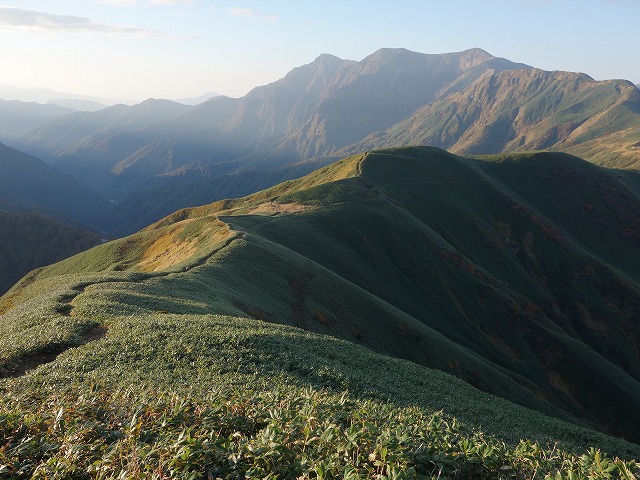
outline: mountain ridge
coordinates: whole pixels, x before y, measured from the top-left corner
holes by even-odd
[[[19,306],[40,283],[87,275],[108,276],[75,299],[75,315],[94,319],[98,311],[145,316],[161,310],[171,314],[218,314],[249,317],[263,322],[283,323],[349,340],[379,352],[455,374],[477,387],[539,411],[634,440],[640,437],[634,422],[640,403],[640,369],[636,347],[640,334],[632,320],[640,308],[640,266],[625,253],[640,243],[638,180],[633,172],[613,173],[565,154],[541,153],[477,159],[460,157],[432,148],[416,147],[363,153],[246,198],[180,211],[130,237],[106,244],[25,277],[6,297]],[[110,275],[122,275],[149,279],[118,284]],[[607,388],[593,389],[594,374]]]
[[[122,132],[127,128],[139,129],[152,123],[157,123],[165,117],[177,116],[179,112],[188,110],[190,107],[168,100],[148,99],[131,107],[123,104],[119,104],[94,112],[76,112],[58,120],[54,120],[50,126],[38,129],[31,134],[31,141],[35,143],[37,149],[48,151],[54,153],[64,154],[90,142],[92,138],[103,139]],[[74,132],[69,127],[69,123],[76,128],[81,125],[83,129],[79,132]]]
[[[545,152],[464,158],[432,147],[411,147],[363,152],[247,197],[180,210],[133,235],[107,243],[27,275],[0,299],[0,412],[7,433],[0,435],[0,472],[9,476],[39,474],[62,477],[89,472],[116,477],[141,471],[184,476],[344,476],[344,471],[368,477],[381,474],[468,477],[596,476],[604,471],[614,478],[633,478],[640,473],[639,421],[640,379],[638,313],[640,309],[640,263],[627,253],[640,244],[640,173],[604,169],[567,154]]]
[[[532,69],[528,70],[512,70],[486,75],[460,93],[421,108],[410,118],[381,134],[374,134],[360,143],[343,150],[342,153],[370,148],[404,144],[431,144],[457,152],[471,154],[506,152],[547,149],[581,153],[590,142],[606,142],[608,132],[630,131],[631,140],[618,147],[617,151],[629,150],[626,167],[640,159],[640,150],[636,151],[631,143],[639,133],[636,128],[640,108],[640,96],[628,81],[610,81],[596,82],[586,75],[567,72],[548,72]],[[615,157],[611,162],[609,152],[605,151],[591,156],[594,162],[611,166],[618,166],[625,161]],[[595,107],[585,110],[580,106],[596,96],[606,109]]]
[[[0,141],[7,142],[26,134],[56,118],[73,111],[71,109],[58,105],[41,104],[34,102],[24,102],[17,100],[6,100],[0,99]]]

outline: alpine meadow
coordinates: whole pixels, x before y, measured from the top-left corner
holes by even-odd
[[[631,2],[455,2],[455,7],[412,1],[392,7],[378,2],[311,6],[247,1],[241,6],[221,0],[62,1],[55,8],[37,1],[0,5],[0,50],[7,68],[0,83],[0,479],[460,479],[540,480],[640,479],[640,75],[628,46],[639,39],[632,20],[640,10]],[[452,53],[420,53],[407,48],[376,48],[379,42],[468,45]],[[491,54],[473,45],[485,44],[553,68],[532,66]],[[272,74],[303,54],[313,60],[284,74]],[[616,65],[637,78],[617,79],[598,71]],[[608,37],[579,33],[613,20]],[[582,60],[596,75],[571,71]],[[336,49],[339,56],[318,52],[318,44]]]

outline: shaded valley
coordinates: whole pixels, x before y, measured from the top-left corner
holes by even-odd
[[[0,211],[0,292],[4,293],[23,276],[36,268],[51,264],[64,259],[98,244],[100,240],[98,234],[65,224],[40,214],[34,213],[8,213]]]

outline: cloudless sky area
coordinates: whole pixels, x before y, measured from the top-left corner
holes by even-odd
[[[136,101],[148,98],[192,98],[209,91],[239,97],[255,86],[273,82],[298,65],[309,63],[322,53],[330,53],[345,59],[360,60],[382,47],[401,47],[424,53],[445,53],[480,47],[492,54],[547,70],[564,70],[584,72],[597,79],[623,78],[640,83],[640,0],[323,0],[312,2],[299,0],[0,0],[0,84],[28,87],[43,87],[71,93]]]

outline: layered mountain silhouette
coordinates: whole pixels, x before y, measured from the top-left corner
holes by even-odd
[[[193,108],[166,101],[150,100],[131,107],[119,105],[91,114],[73,114],[31,133],[16,145],[53,163],[59,168],[111,193],[117,201],[122,199],[118,194],[131,193],[150,179],[179,171],[199,169],[205,163],[212,174],[217,175],[240,171],[248,168],[262,170],[330,153],[371,133],[391,126],[446,91],[454,90],[489,69],[520,68],[518,64],[495,58],[479,49],[454,54],[426,55],[399,49],[382,49],[358,63],[323,54],[310,64],[294,69],[282,79],[268,85],[256,88],[240,99],[216,97]],[[112,182],[107,185],[100,184],[105,177]],[[249,159],[243,157],[257,154],[259,158]],[[123,117],[136,119],[133,123]]]
[[[375,151],[349,157],[295,181],[286,182],[251,196],[180,211],[132,236],[100,246],[24,277],[0,302],[6,318],[29,322],[29,313],[42,298],[63,299],[73,292],[73,322],[67,328],[129,318],[139,321],[155,315],[226,315],[254,319],[254,325],[279,323],[347,340],[378,352],[449,372],[481,389],[530,408],[638,442],[640,438],[640,334],[636,320],[640,314],[640,260],[632,254],[640,245],[640,178],[636,172],[608,170],[563,153],[539,153],[473,158],[456,156],[436,148],[418,147]],[[36,333],[18,352],[4,351],[4,369],[17,368],[21,361],[40,351],[66,347]],[[105,368],[90,360],[77,371]]]
[[[127,153],[149,143],[139,135],[132,138],[126,134],[139,130],[168,118],[173,118],[191,107],[166,100],[150,99],[132,107],[120,104],[95,112],[76,112],[56,120],[50,124],[36,130],[29,135],[29,151],[54,164],[58,168],[74,175],[80,179],[98,185],[104,182],[101,177],[109,177],[114,166],[114,159],[125,158]],[[51,162],[51,155],[60,156],[63,160]],[[148,172],[151,177],[154,172]]]
[[[0,99],[0,141],[7,142],[24,135],[56,118],[72,112],[73,110],[69,108],[52,104],[43,104],[32,102],[24,102],[16,100],[4,100]]]
[[[46,164],[37,158],[0,143],[0,210],[16,212],[37,211],[69,222],[97,228],[113,207],[109,202],[77,180]]]

